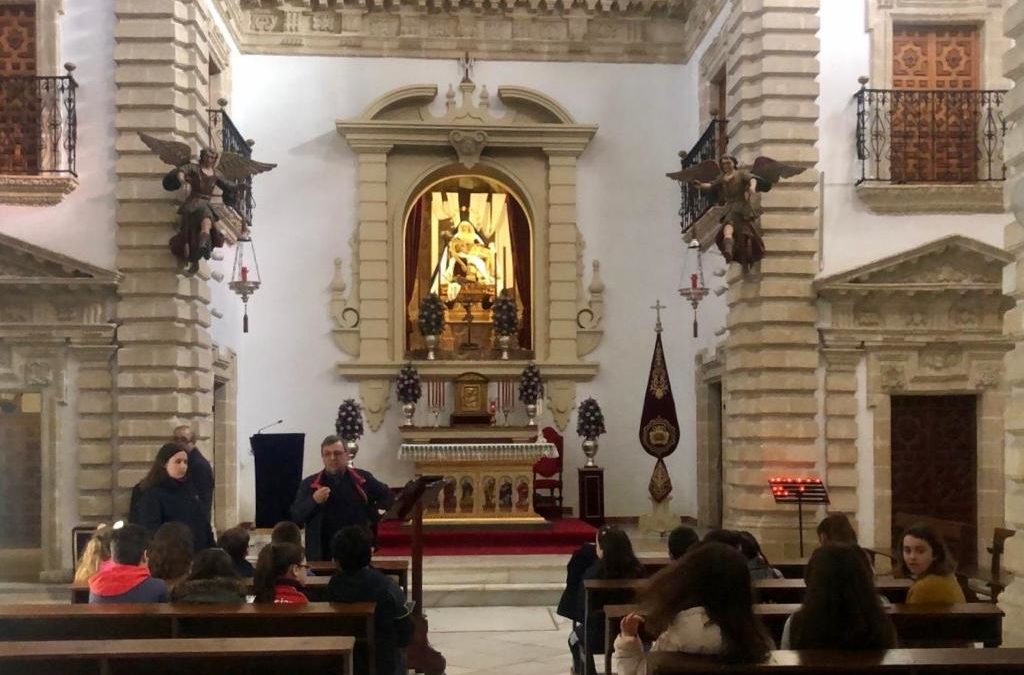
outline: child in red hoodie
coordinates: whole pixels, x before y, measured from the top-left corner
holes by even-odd
[[[89,582],[90,593],[88,602],[94,604],[117,603],[144,603],[168,601],[168,590],[163,580],[151,578],[146,559],[146,550],[149,538],[147,531],[139,525],[128,524],[114,531],[111,543],[111,549],[113,565],[93,575]]]
[[[290,543],[272,543],[267,545],[260,551],[254,571],[253,587],[255,595],[254,603],[295,604],[308,604],[308,599],[302,590],[306,567],[303,550],[300,546]]]

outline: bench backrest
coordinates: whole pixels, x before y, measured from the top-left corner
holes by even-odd
[[[330,576],[308,576],[304,584],[303,591],[311,602],[328,602],[327,589],[330,580]],[[71,602],[74,604],[81,604],[88,603],[89,593],[89,589],[87,584],[74,584],[70,586],[71,592]],[[247,585],[247,591],[251,596],[253,593],[253,579],[244,580]]]
[[[978,673],[989,675],[1003,675],[1018,674],[1024,670],[1024,649],[897,649],[879,652],[821,651],[773,651],[767,663],[751,665],[724,665],[711,658],[671,652],[651,652],[647,657],[647,675],[673,675],[705,673],[747,673],[782,672],[795,675],[813,675],[835,673],[870,673],[874,675],[904,674],[959,675]]]
[[[314,637],[296,637],[215,639],[211,638],[178,640],[166,639],[129,639],[88,641],[70,640],[40,642],[0,641],[0,673],[106,673],[187,672],[192,675],[232,672],[261,673],[352,673],[351,657],[354,645],[354,638],[338,636],[318,636]]]

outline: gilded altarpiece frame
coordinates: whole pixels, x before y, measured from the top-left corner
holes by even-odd
[[[983,567],[988,560],[985,542],[1004,519],[1003,424],[1007,388],[1003,372],[1003,357],[1013,344],[1002,333],[1002,315],[1009,303],[1002,291],[1002,269],[1012,257],[1003,250],[960,236],[950,236],[925,245],[815,282],[823,318],[819,328],[825,377],[825,413],[826,479],[832,498],[832,509],[873,521],[874,539],[866,544],[887,551],[890,547],[892,496],[891,395],[977,395],[977,505],[978,559]],[[859,476],[866,469],[873,474],[872,514],[859,514],[862,504]],[[859,391],[857,369],[866,368],[865,391]],[[859,466],[866,456],[871,458],[871,467]]]
[[[595,260],[589,285],[584,286],[583,240],[576,223],[576,177],[578,160],[597,131],[597,126],[577,123],[566,109],[542,92],[504,85],[496,90],[503,111],[492,111],[490,93],[467,78],[444,94],[445,113],[438,116],[430,109],[439,92],[436,85],[413,85],[384,94],[355,119],[337,121],[337,129],[357,155],[358,223],[351,244],[348,281],[343,258],[336,258],[330,305],[336,345],[352,358],[337,365],[338,374],[358,381],[365,415],[371,429],[378,430],[390,405],[391,380],[405,359],[404,232],[409,205],[427,187],[441,179],[471,173],[488,177],[508,186],[521,201],[532,226],[533,332],[534,358],[547,381],[546,394],[555,425],[564,431],[575,403],[575,383],[593,378],[599,364],[583,359],[597,347],[603,334],[603,283]],[[450,379],[462,372],[479,372],[492,380],[518,377],[526,361],[466,361],[424,360],[415,362],[424,379]]]

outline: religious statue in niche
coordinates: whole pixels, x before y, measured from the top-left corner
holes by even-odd
[[[474,504],[474,488],[472,478],[468,477],[462,477],[460,485],[461,490],[460,501],[460,510],[464,512],[472,512]]]
[[[524,477],[518,477],[516,485],[516,489],[517,497],[515,506],[519,510],[528,510],[529,506],[529,481]]]
[[[456,485],[455,478],[450,476],[445,476],[446,482],[443,489],[443,506],[445,512],[454,512],[456,509]]]
[[[406,271],[407,350],[414,352],[425,349],[424,338],[416,328],[421,299],[435,293],[445,305],[444,324],[436,352],[441,359],[487,359],[500,357],[500,350],[495,346],[492,308],[497,297],[504,292],[515,301],[518,316],[522,317],[517,333],[508,341],[514,351],[532,350],[531,299],[531,236],[529,219],[516,197],[498,181],[480,175],[467,175],[445,179],[424,190],[413,204],[406,221],[405,245]]]
[[[513,502],[513,489],[512,480],[507,477],[502,477],[499,492],[499,505],[502,510],[511,510]]]
[[[483,510],[495,510],[496,506],[495,494],[496,482],[495,477],[487,476],[484,481],[484,501]]]
[[[139,131],[139,137],[163,161],[174,168],[163,177],[163,188],[168,191],[175,191],[188,184],[189,195],[177,210],[180,217],[178,232],[169,241],[170,250],[186,267],[187,274],[194,274],[198,269],[200,260],[210,258],[213,249],[224,245],[225,237],[215,224],[226,216],[226,208],[233,208],[239,200],[239,182],[249,177],[275,168],[276,164],[259,162],[232,152],[219,153],[213,148],[202,148],[197,162],[193,162],[191,149],[186,143],[160,139]],[[222,203],[213,202],[215,188],[221,189]],[[244,223],[243,234],[248,224]]]
[[[709,192],[722,208],[715,240],[717,246],[728,264],[735,261],[741,264],[744,273],[748,272],[751,265],[761,260],[765,253],[764,243],[761,236],[759,218],[762,212],[754,202],[754,192],[767,192],[782,178],[791,177],[803,172],[803,168],[787,165],[766,157],[758,157],[749,169],[741,169],[735,156],[724,155],[718,161],[708,160],[666,176],[684,182],[690,182],[700,191]]]

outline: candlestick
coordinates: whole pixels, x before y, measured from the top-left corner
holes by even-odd
[[[695,272],[694,274],[691,274],[691,288],[693,289],[697,289],[698,287],[698,276]]]
[[[241,278],[242,282],[247,281],[248,269],[245,265],[240,268]]]

